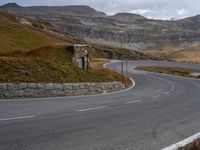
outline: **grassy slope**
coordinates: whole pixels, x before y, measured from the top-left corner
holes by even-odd
[[[0,11],[0,54],[2,54],[15,51],[27,51],[33,49],[40,48],[40,47],[49,45],[49,43],[55,44],[53,43],[59,43],[59,40],[56,40],[56,39],[46,35],[45,33],[42,33],[33,29],[30,27],[24,26],[18,22],[18,19],[13,15],[9,14],[5,12]]]
[[[136,60],[147,59],[151,58],[147,55],[142,54],[144,53],[135,52],[137,51],[132,51],[128,49],[122,49],[118,47],[104,45],[92,44],[91,47],[96,50],[96,53],[105,57],[109,59],[121,59],[119,58],[123,57],[123,59],[134,59]]]
[[[121,79],[120,76],[115,73],[103,68],[99,69],[91,69],[84,71],[76,67],[72,63],[72,52],[70,47],[64,46],[59,46],[55,47],[49,46],[50,47],[39,48],[41,49],[31,51],[27,53],[22,53],[20,57],[19,52],[15,58],[15,56],[11,57],[2,57],[0,60],[0,66],[1,70],[0,75],[0,82],[60,82],[58,83],[67,82],[95,82],[114,81],[118,81]]]
[[[39,31],[27,26],[22,25],[17,21],[16,17],[12,15],[5,12],[0,12],[0,82],[15,82],[13,83],[22,82],[54,82],[58,83],[69,82],[97,82],[116,81],[120,81],[121,77],[120,75],[108,70],[101,67],[93,67],[86,71],[84,71],[76,67],[72,63],[72,48],[64,42],[53,37],[48,34]],[[98,57],[100,56],[94,52],[90,52],[91,58]]]
[[[153,57],[160,59],[175,61],[184,62],[196,63],[200,63],[200,45],[198,44],[194,44],[190,46],[185,48],[168,47],[166,46],[155,49],[149,49],[151,50],[144,52],[147,54]]]
[[[182,48],[179,50],[169,54],[168,56],[167,54],[167,58],[171,58],[173,60],[184,62],[199,63],[200,63],[200,45],[193,45],[187,48]]]

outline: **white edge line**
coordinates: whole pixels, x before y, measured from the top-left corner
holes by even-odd
[[[162,95],[157,95],[155,96],[151,97],[153,98],[157,98],[161,96]]]
[[[167,95],[171,93],[170,92],[166,92],[163,94]]]
[[[88,111],[97,110],[107,108],[107,106],[103,106],[101,107],[97,107],[84,109],[76,110],[77,112],[81,112]]]
[[[141,102],[143,100],[138,100],[134,101],[127,102],[124,104],[131,104]]]
[[[200,138],[200,132],[186,139],[184,139],[184,140],[170,146],[163,149],[161,150],[178,150],[178,148],[180,148],[192,143],[193,142],[198,139]]]
[[[15,120],[25,119],[34,118],[36,116],[21,116],[23,117],[18,117],[8,118],[4,118],[0,119],[0,121],[4,121]]]

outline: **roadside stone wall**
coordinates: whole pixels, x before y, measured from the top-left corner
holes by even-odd
[[[13,98],[33,98],[52,97],[70,96],[83,95],[98,94],[103,93],[107,93],[124,89],[125,85],[120,82],[107,82],[105,83],[65,83],[61,84],[49,83],[20,83],[16,84],[12,83],[4,83],[0,84],[0,99]]]

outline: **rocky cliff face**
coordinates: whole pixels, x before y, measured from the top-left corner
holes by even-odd
[[[107,16],[104,12],[99,12],[87,6],[74,6],[52,7],[17,7],[12,4],[12,8],[10,4],[9,7],[2,6],[0,9],[6,10],[15,14],[24,16],[29,17],[33,19],[41,19],[49,22],[55,26],[60,32],[68,34],[69,33],[74,35],[79,38],[83,39],[89,42],[101,44],[106,44],[115,46],[119,46],[121,40],[124,47],[129,48],[135,50],[142,50],[155,49],[164,46],[169,45],[177,47],[183,47],[186,45],[195,43],[200,41],[200,16],[197,16],[176,21],[171,21],[151,20],[139,15],[126,13],[120,13],[113,16]]]

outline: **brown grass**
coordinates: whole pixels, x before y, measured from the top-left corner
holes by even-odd
[[[177,149],[180,150],[200,150],[200,140],[198,140],[184,147]]]
[[[96,50],[96,55],[109,59],[122,59],[120,58],[126,59],[143,60],[151,58],[149,56],[139,52],[134,51],[127,49],[122,48],[124,49],[122,49],[118,47],[104,45],[92,44],[91,47]]]
[[[118,81],[122,81],[122,77],[121,74],[117,73],[119,72],[109,70],[104,68],[103,69],[103,65],[106,63],[109,63],[110,61],[109,59],[101,58],[95,58],[91,59],[90,65],[91,67],[92,68],[98,71],[107,70],[109,74],[110,71],[111,77],[115,75],[117,77]],[[128,87],[132,84],[132,83],[128,77],[126,76],[124,76],[124,80],[123,82],[127,88]]]
[[[49,82],[64,83],[72,82],[70,83],[83,82],[100,82],[121,81],[121,76],[115,72],[109,70],[102,67],[103,62],[96,61],[92,60],[91,67],[85,71],[78,68],[73,65],[72,60],[72,47],[68,44],[71,41],[75,41],[74,39],[64,40],[60,40],[49,34],[39,30],[34,29],[33,27],[27,26],[20,24],[17,17],[6,12],[0,11],[0,83],[9,82],[15,83],[24,82],[42,82],[46,83]],[[91,49],[89,53],[91,59],[98,57],[102,58],[103,56]],[[36,29],[43,22],[34,22]],[[127,78],[125,81],[126,85],[128,85],[129,80]]]
[[[152,56],[154,58],[160,59],[163,60],[167,60],[183,62],[196,63],[200,63],[200,45],[198,44],[192,44],[194,45],[190,45],[187,47],[182,48],[176,47],[169,47],[165,46],[157,48],[151,49],[145,52],[145,54]]]
[[[57,46],[55,47],[51,46],[43,47],[39,49],[33,50],[28,52],[24,52],[20,53],[12,54],[12,56],[0,56],[0,82],[12,82],[16,83],[21,82],[59,82],[57,83],[69,82],[73,83],[80,82],[100,82],[121,81],[121,76],[115,72],[99,67],[100,64],[86,71],[84,71],[76,67],[72,63],[72,47],[68,46]]]
[[[19,23],[17,17],[6,12],[0,11],[0,54],[3,54],[11,52],[24,51],[28,51],[33,49],[37,49],[41,47],[49,45],[53,45],[57,43],[65,43],[42,32],[40,32],[28,26],[25,26]]]

